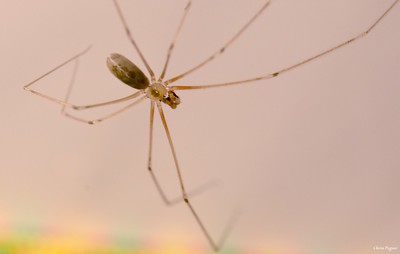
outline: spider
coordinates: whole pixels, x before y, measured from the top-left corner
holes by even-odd
[[[24,86],[25,90],[56,103],[62,105],[62,113],[68,118],[88,124],[96,124],[111,118],[131,108],[147,99],[150,101],[150,127],[148,159],[148,169],[158,191],[164,202],[168,205],[174,203],[167,198],[152,169],[153,124],[156,108],[162,122],[174,161],[182,196],[182,201],[186,204],[213,250],[218,251],[222,246],[231,229],[236,216],[232,216],[219,241],[212,238],[191,202],[182,176],[179,163],[163,109],[164,104],[173,109],[177,108],[181,102],[177,92],[183,90],[207,89],[221,87],[225,87],[270,79],[290,71],[350,44],[368,35],[387,15],[400,0],[395,0],[367,29],[335,46],[324,50],[317,54],[309,57],[287,67],[264,74],[257,77],[247,79],[207,85],[189,86],[171,85],[175,82],[200,69],[225,52],[227,48],[243,34],[246,30],[267,8],[270,4],[271,0],[266,1],[256,13],[218,50],[198,64],[177,76],[164,80],[174,48],[192,4],[192,0],[188,0],[176,31],[168,49],[166,59],[160,76],[156,77],[141,51],[130,30],[117,0],[113,0],[116,10],[124,28],[127,37],[137,52],[149,75],[149,78],[136,65],[123,55],[116,53],[110,54],[106,61],[107,66],[111,73],[121,81],[135,90],[135,92],[127,96],[113,100],[89,105],[74,105],[67,100],[71,91],[72,81],[64,100],[56,98],[32,89],[33,84],[71,62],[77,60],[89,50],[91,46]],[[99,118],[88,120],[70,113],[64,109],[68,108],[79,111],[124,102],[132,100],[133,102],[114,112]]]

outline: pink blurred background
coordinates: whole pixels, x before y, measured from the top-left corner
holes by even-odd
[[[400,85],[400,5],[398,5],[370,35],[332,54],[271,80],[227,88],[179,92],[182,103],[176,110],[165,109],[187,188],[195,188],[210,181],[219,180],[219,186],[193,198],[193,203],[213,236],[218,237],[230,213],[237,204],[243,208],[243,214],[226,245],[247,253],[257,250],[290,250],[309,253],[376,253],[374,246],[400,246],[400,204],[398,200],[400,172]],[[148,142],[149,107],[148,101],[113,119],[94,126],[85,125],[60,116],[58,106],[23,91],[22,86],[91,44],[93,49],[82,58],[71,101],[82,104],[113,99],[127,94],[132,91],[112,76],[106,68],[105,58],[114,51],[129,57],[144,70],[143,65],[124,34],[122,26],[111,1],[44,0],[28,1],[2,1],[0,13],[2,89],[1,94],[0,226],[34,225],[110,235],[121,234],[143,241],[166,239],[207,248],[207,243],[189,211],[182,203],[169,209],[163,204],[146,169]],[[303,1],[275,0],[262,16],[219,58],[199,71],[176,83],[182,85],[200,85],[248,78],[278,70],[346,40],[367,28],[393,1],[371,0]],[[265,1],[195,0],[171,61],[167,78],[177,75],[203,60],[220,47],[255,13]],[[164,1],[158,0],[120,0],[121,5],[132,31],[144,54],[155,71],[160,74],[167,49],[185,5],[185,0]],[[154,169],[170,197],[179,196],[179,187],[172,159],[161,124],[157,118],[155,133]],[[63,98],[74,66],[70,65],[37,84],[38,89]],[[110,111],[106,109],[88,114],[97,116]]]

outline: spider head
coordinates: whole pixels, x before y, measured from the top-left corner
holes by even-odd
[[[166,104],[170,106],[173,110],[174,109],[180,104],[180,99],[172,89],[168,90],[168,96],[164,98],[163,99],[162,101]]]
[[[175,109],[180,103],[180,99],[172,89],[168,88],[165,84],[157,82],[148,87],[146,91],[146,94],[148,98],[154,101],[160,101],[168,105],[173,109]]]

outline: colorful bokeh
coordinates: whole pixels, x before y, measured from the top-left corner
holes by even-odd
[[[7,226],[0,223],[0,254],[143,254],[157,254],[161,253],[166,254],[172,254],[189,253],[193,254],[208,253],[212,253],[212,250],[198,248],[169,240],[161,240],[146,242],[137,241],[131,237],[124,235],[116,236],[118,235],[111,236],[99,235],[79,232],[79,230],[70,230],[55,228],[34,226],[20,225]],[[219,253],[234,254],[239,252],[231,250],[227,247]]]

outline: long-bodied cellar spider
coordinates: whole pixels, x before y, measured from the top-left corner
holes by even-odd
[[[147,61],[135,40],[124,17],[122,10],[117,0],[113,0],[116,9],[128,38],[135,49],[149,74],[149,78],[133,63],[125,57],[116,53],[111,54],[107,59],[107,65],[109,69],[119,80],[138,91],[124,97],[109,101],[87,105],[76,105],[69,102],[69,95],[72,89],[69,89],[65,99],[59,99],[32,89],[33,84],[71,62],[76,60],[86,53],[90,47],[57,66],[38,78],[24,86],[24,89],[44,98],[61,105],[63,115],[79,122],[90,124],[96,124],[111,118],[133,107],[146,99],[150,99],[150,129],[148,159],[148,169],[159,193],[166,204],[172,203],[166,196],[157,179],[152,169],[153,125],[155,112],[157,109],[165,131],[176,168],[183,200],[188,207],[211,246],[216,251],[220,249],[231,228],[232,222],[228,224],[220,240],[216,241],[210,234],[191,202],[184,182],[173,142],[163,110],[163,103],[174,109],[180,105],[180,99],[176,91],[215,88],[242,84],[274,78],[305,64],[339,49],[369,34],[387,15],[400,0],[395,0],[383,13],[378,16],[367,29],[340,43],[298,62],[280,69],[268,72],[257,77],[221,83],[189,86],[183,85],[171,85],[177,81],[200,69],[224,53],[270,5],[271,1],[266,1],[256,13],[219,49],[201,62],[178,75],[169,79],[165,79],[171,57],[173,53],[175,46],[193,2],[192,0],[188,0],[176,31],[168,49],[166,59],[161,74],[157,77]],[[66,111],[67,108],[78,111],[131,101],[132,102],[118,110],[102,117],[94,119],[86,119]]]

